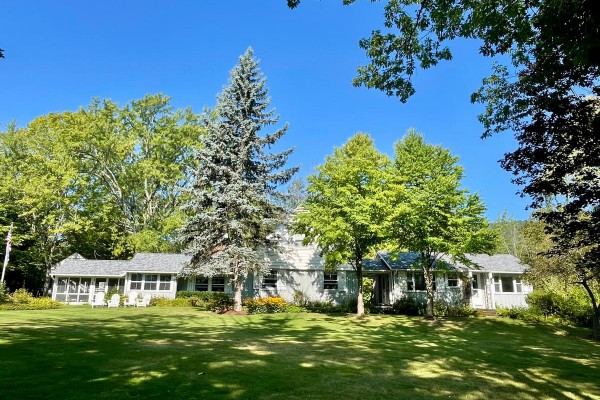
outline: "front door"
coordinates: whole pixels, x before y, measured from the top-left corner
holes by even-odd
[[[390,299],[389,293],[390,291],[390,284],[388,275],[378,275],[374,277],[374,294],[373,292],[375,302],[377,305],[388,304],[390,303],[389,299]]]
[[[483,276],[475,272],[472,277],[472,300],[474,308],[485,308],[485,298]]]

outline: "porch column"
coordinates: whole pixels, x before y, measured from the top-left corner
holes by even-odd
[[[493,275],[490,271],[490,273],[488,273],[488,282],[490,290],[489,289],[490,297],[490,301],[491,309],[495,309],[495,305],[494,286]]]
[[[466,283],[467,287],[462,292],[466,294],[471,293],[468,300],[469,300],[469,305],[474,308],[473,299],[473,274],[471,270],[468,270],[467,277],[468,278]]]
[[[94,300],[95,292],[95,281],[96,280],[92,279],[90,284],[89,291],[89,303],[92,304]]]

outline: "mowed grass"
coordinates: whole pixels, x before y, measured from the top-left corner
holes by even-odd
[[[332,316],[313,314],[290,314],[245,316],[217,315],[188,308],[104,309],[71,307],[56,310],[36,311],[0,311],[0,398],[9,399],[389,399],[600,399],[600,345],[585,338],[588,331],[530,324],[512,320],[492,318],[466,318],[431,321],[403,316],[371,316],[361,319],[350,316]]]

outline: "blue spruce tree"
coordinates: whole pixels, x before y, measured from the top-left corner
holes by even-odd
[[[239,59],[239,64],[231,71],[228,84],[217,97],[217,105],[211,113],[205,113],[203,118],[207,133],[204,139],[204,146],[197,152],[198,166],[193,172],[191,198],[184,208],[190,217],[180,231],[180,240],[185,246],[185,252],[193,257],[184,270],[184,274],[212,276],[218,274],[231,275],[234,292],[235,310],[241,311],[242,289],[249,271],[267,271],[270,265],[265,252],[278,246],[272,235],[278,226],[285,221],[285,210],[282,204],[283,195],[277,188],[289,181],[298,168],[284,168],[293,149],[278,153],[272,153],[268,150],[287,132],[287,125],[271,133],[264,133],[265,128],[275,124],[279,118],[269,106],[270,102],[265,78],[260,71],[258,60],[253,57],[253,51],[249,48]]]

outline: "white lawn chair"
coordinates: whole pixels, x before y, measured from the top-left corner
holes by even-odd
[[[120,295],[115,293],[116,294],[113,294],[108,302],[108,308],[118,308],[120,303]]]
[[[137,304],[138,292],[134,291],[133,291],[129,293],[128,298],[127,297],[124,301],[124,305],[125,307],[132,306],[136,306]]]
[[[103,307],[105,304],[105,292],[96,292],[94,299],[91,305],[92,305],[92,308],[96,306],[98,306]]]
[[[137,307],[146,307],[150,304],[151,296],[152,298],[151,294],[148,294],[148,293],[143,296],[143,299],[138,299],[137,303]]]

